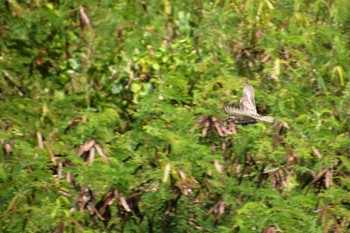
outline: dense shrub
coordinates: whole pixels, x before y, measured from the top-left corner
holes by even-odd
[[[282,0],[190,1],[59,1],[5,1],[0,8],[1,39],[0,44],[0,137],[2,148],[0,155],[0,232],[9,232],[234,232],[346,232],[350,227],[350,181],[350,126],[349,38],[350,4],[347,0],[325,1]],[[238,106],[243,86],[247,80],[255,87],[255,100],[259,113],[276,117],[275,123],[240,126],[225,122],[224,104]]]

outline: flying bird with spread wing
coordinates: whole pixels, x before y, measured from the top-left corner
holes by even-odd
[[[227,105],[224,107],[229,116],[226,120],[228,121],[232,121],[236,124],[238,125],[242,125],[255,124],[261,122],[273,122],[275,118],[270,116],[262,116],[257,113],[254,97],[254,90],[253,86],[246,82],[245,87],[244,85],[242,97],[240,101],[240,106],[239,108],[235,108]]]

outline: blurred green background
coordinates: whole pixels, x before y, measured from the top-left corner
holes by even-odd
[[[150,0],[137,1],[89,0],[74,1],[56,0],[5,0],[0,3],[0,167],[0,232],[7,232],[289,232],[348,232],[350,228],[350,81],[350,0],[274,0],[190,1]],[[224,105],[238,106],[245,81],[254,85],[256,103],[259,114],[277,117],[276,123],[241,126],[225,123]]]

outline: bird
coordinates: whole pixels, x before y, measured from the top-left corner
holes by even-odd
[[[227,105],[223,107],[229,116],[226,120],[226,121],[233,122],[238,125],[244,125],[255,124],[261,122],[272,122],[276,119],[275,118],[271,116],[262,116],[257,113],[254,97],[254,89],[252,85],[247,82],[246,81],[245,87],[244,85],[242,97],[240,101],[240,106],[239,108],[235,108]]]

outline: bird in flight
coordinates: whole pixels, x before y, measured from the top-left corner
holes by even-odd
[[[254,124],[261,122],[273,122],[275,118],[270,116],[262,116],[257,113],[254,97],[254,90],[253,86],[246,82],[245,87],[244,85],[242,97],[240,101],[240,106],[239,108],[235,108],[227,105],[224,107],[226,112],[230,116],[225,120],[229,121],[233,121],[235,124],[239,125],[243,125]]]

